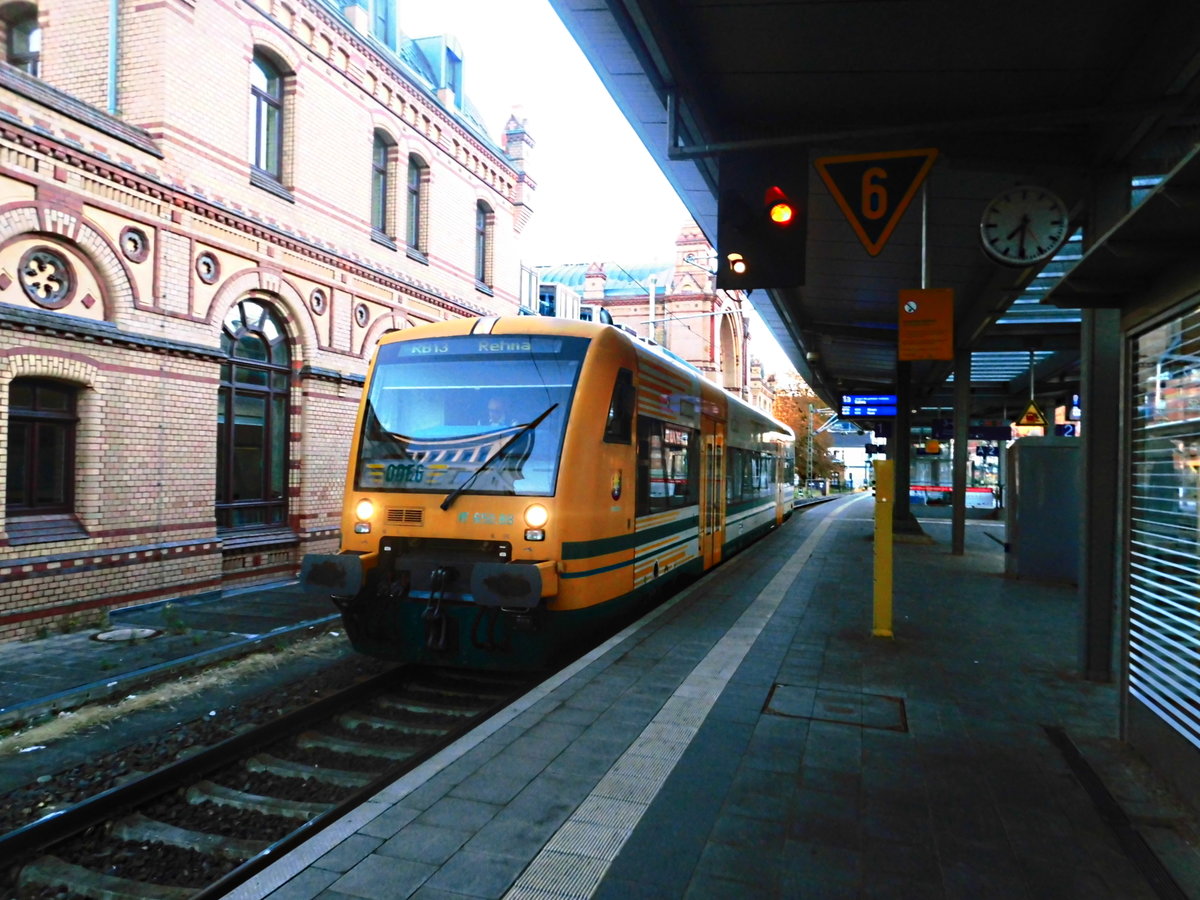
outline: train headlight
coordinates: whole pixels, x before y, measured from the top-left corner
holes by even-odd
[[[355,524],[354,529],[355,534],[363,534],[370,533],[371,529],[371,525],[368,520],[373,516],[375,510],[374,503],[369,499],[364,498],[357,503],[355,507],[355,515],[358,520]]]
[[[549,512],[547,508],[541,504],[534,503],[525,509],[524,516],[525,524],[531,529],[542,529],[548,521],[549,516]]]

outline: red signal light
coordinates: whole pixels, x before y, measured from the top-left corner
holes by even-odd
[[[807,247],[807,195],[809,172],[798,163],[793,150],[782,154],[739,152],[721,153],[718,165],[719,186],[717,232],[717,250],[720,261],[716,275],[717,287],[726,290],[743,290],[796,287],[804,284]]]
[[[795,217],[795,208],[782,189],[777,186],[771,186],[765,193],[764,201],[767,208],[769,219],[774,223],[781,226],[789,225]]]

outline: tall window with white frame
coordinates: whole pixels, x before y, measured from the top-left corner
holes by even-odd
[[[491,230],[492,210],[484,201],[478,201],[476,206],[475,227],[475,268],[476,288],[490,292],[491,282],[491,253],[492,235]]]
[[[252,167],[255,172],[268,177],[277,182],[282,182],[283,168],[284,105],[283,100],[284,77],[280,69],[261,53],[255,53],[251,70],[251,97]]]
[[[287,335],[280,317],[263,300],[245,298],[231,308],[223,323],[221,346],[226,358],[221,364],[217,426],[216,520],[219,528],[226,530],[261,528],[284,525],[287,513],[287,478],[290,374],[291,359]]]
[[[426,251],[423,233],[422,206],[424,186],[427,174],[427,167],[422,159],[414,154],[409,156],[407,172],[406,201],[406,223],[405,238],[409,252],[423,255]]]
[[[393,192],[396,151],[395,144],[385,132],[378,130],[374,132],[372,157],[371,198],[371,221],[373,238],[395,249],[394,203]]]
[[[47,379],[20,378],[12,381],[9,389],[8,452],[6,482],[6,518],[73,512],[75,473],[76,405],[77,389],[71,385]]]
[[[40,71],[41,30],[38,21],[37,7],[31,4],[16,4],[12,16],[6,18],[6,60],[15,67],[33,76],[38,76]]]

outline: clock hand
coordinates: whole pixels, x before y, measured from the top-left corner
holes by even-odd
[[[1036,247],[1040,247],[1041,243],[1040,239],[1032,228],[1028,226],[1026,228],[1026,233]]]
[[[1023,214],[1016,227],[1006,236],[1006,240],[1012,240],[1014,237],[1028,229],[1030,220],[1029,214]]]

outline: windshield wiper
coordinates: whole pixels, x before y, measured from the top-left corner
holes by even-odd
[[[552,412],[558,407],[559,403],[554,403],[535,419],[521,427],[506,441],[498,448],[460,485],[447,495],[439,506],[443,511],[448,510],[453,503],[490,464],[499,457],[518,439],[536,427]]]

